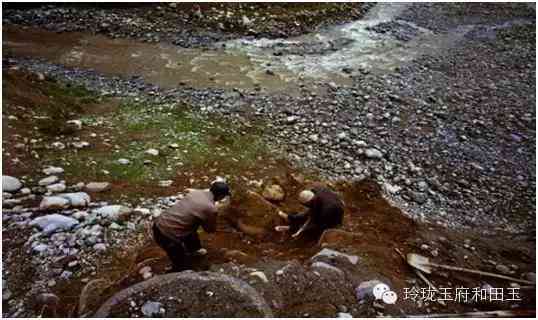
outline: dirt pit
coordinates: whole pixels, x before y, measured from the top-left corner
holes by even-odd
[[[243,267],[259,266],[274,261],[305,263],[324,247],[359,256],[361,264],[351,270],[353,286],[371,279],[385,279],[398,294],[403,294],[404,288],[413,286],[426,287],[396,251],[397,249],[404,253],[415,252],[428,256],[437,262],[495,272],[495,266],[484,264],[487,259],[517,266],[519,273],[533,272],[535,264],[534,245],[529,240],[503,237],[486,239],[471,231],[460,233],[434,226],[417,224],[385,200],[378,184],[369,180],[353,183],[341,182],[327,185],[342,196],[346,204],[343,227],[324,234],[320,240],[319,235],[306,235],[294,241],[289,235],[273,231],[273,227],[282,222],[276,213],[278,209],[287,212],[301,210],[296,196],[301,190],[314,184],[290,171],[274,179],[274,183],[280,184],[286,192],[284,201],[269,204],[259,196],[262,190],[253,190],[246,186],[236,186],[230,206],[220,214],[217,233],[212,234],[200,233],[203,246],[208,249],[208,254],[194,262],[193,269],[197,271],[215,270],[230,263]],[[92,277],[106,279],[106,284],[96,291],[85,309],[85,314],[90,314],[117,292],[143,281],[140,269],[149,265],[154,276],[170,273],[171,264],[165,253],[145,234],[139,242],[116,252],[109,263],[100,267],[97,275]],[[460,273],[439,272],[427,277],[437,286],[465,286],[471,288],[480,286],[486,282],[494,287],[507,287],[511,285],[505,281]],[[319,310],[319,305],[303,302],[299,294],[294,302],[292,298],[275,316],[326,315]],[[449,302],[445,305],[436,305],[427,309],[431,312],[437,311],[454,312],[508,308],[507,304],[477,305]],[[72,294],[82,290],[84,284],[71,283],[60,289],[61,300],[65,302],[65,312],[72,315],[79,301]],[[385,310],[391,314],[396,315],[425,313],[423,306],[409,300],[398,302],[398,308]],[[519,308],[534,308],[535,296],[532,291],[522,289],[521,293],[525,298]],[[429,250],[435,247],[438,252],[434,258]],[[464,247],[470,240],[473,244],[473,250]]]

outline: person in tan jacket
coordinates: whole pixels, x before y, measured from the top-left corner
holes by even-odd
[[[228,185],[222,181],[216,181],[211,184],[209,189],[202,190],[196,189],[187,189],[188,192],[186,196],[171,207],[166,210],[154,221],[153,228],[153,235],[156,242],[167,254],[172,262],[174,272],[182,271],[191,268],[192,263],[191,258],[196,255],[204,255],[208,252],[201,245],[197,230],[201,226],[207,233],[212,233],[216,231],[217,219],[217,209],[214,202],[219,201],[230,195],[230,190]]]

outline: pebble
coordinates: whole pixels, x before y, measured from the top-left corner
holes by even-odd
[[[159,151],[156,149],[149,149],[145,151],[145,155],[146,154],[154,156],[158,156],[159,155]]]
[[[87,184],[86,183],[85,189],[86,191],[91,192],[102,192],[110,189],[111,185],[109,182],[91,182]]]
[[[64,169],[60,167],[58,167],[50,166],[46,168],[41,171],[46,175],[51,175],[60,174],[64,173]]]
[[[46,188],[49,192],[56,193],[62,192],[66,190],[66,188],[65,184],[60,182],[60,183],[51,184],[46,186]]]
[[[274,185],[267,186],[264,190],[262,194],[262,196],[268,200],[273,201],[281,201],[284,199],[285,195],[283,188],[279,185],[273,184]]]
[[[122,158],[120,159],[118,159],[117,162],[122,165],[126,165],[130,163],[130,160]]]
[[[155,317],[161,314],[161,310],[162,304],[158,302],[148,301],[142,306],[141,310],[143,314],[147,317]]]

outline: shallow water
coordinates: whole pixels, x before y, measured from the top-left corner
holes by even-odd
[[[412,38],[408,41],[399,40],[389,33],[377,33],[367,29],[382,23],[393,21],[408,5],[403,3],[382,3],[373,8],[362,20],[330,28],[320,32],[287,39],[241,39],[214,44],[214,49],[186,49],[164,44],[150,44],[124,39],[114,39],[80,33],[58,33],[28,28],[4,27],[3,49],[18,56],[38,57],[68,66],[95,70],[108,75],[139,76],[148,82],[167,88],[185,85],[197,88],[243,88],[252,89],[258,86],[269,92],[281,91],[290,93],[299,91],[301,85],[314,89],[329,82],[345,85],[351,82],[350,75],[365,72],[387,72],[423,54],[435,54],[453,45],[467,33],[470,28],[463,28],[448,34],[437,34],[404,21],[397,20],[397,25],[413,31]]]

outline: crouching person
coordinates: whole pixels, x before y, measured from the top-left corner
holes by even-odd
[[[173,265],[172,272],[178,272],[192,268],[192,257],[198,255],[205,255],[207,250],[202,248],[198,234],[198,229],[200,225],[206,232],[211,233],[216,231],[217,219],[217,210],[215,202],[219,201],[230,195],[229,185],[222,181],[216,181],[211,184],[210,189],[201,190],[197,189],[187,189],[188,192],[185,197],[162,213],[154,222],[153,227],[153,235],[155,240],[160,247],[165,250]]]
[[[310,190],[305,190],[300,193],[299,200],[302,204],[308,208],[305,212],[287,214],[279,211],[279,215],[287,221],[288,225],[275,227],[275,230],[281,232],[288,231],[292,233],[292,237],[296,238],[300,235],[305,232],[321,234],[324,230],[341,226],[343,222],[344,204],[337,194],[327,188],[321,187],[317,187]]]

